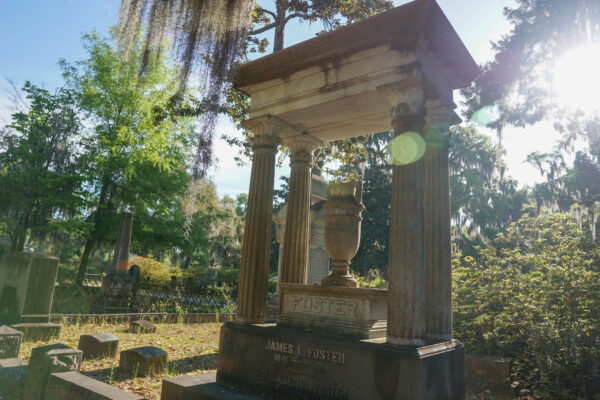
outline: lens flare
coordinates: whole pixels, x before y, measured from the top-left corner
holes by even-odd
[[[577,109],[589,113],[600,111],[600,43],[594,44],[587,44],[571,50],[564,54],[554,67],[554,78],[553,87],[556,100],[559,105]]]
[[[471,120],[475,123],[481,126],[487,126],[499,120],[500,116],[500,108],[496,105],[489,105],[481,108],[473,113]]]
[[[413,132],[406,132],[399,135],[390,141],[387,148],[387,153],[391,163],[395,165],[406,165],[417,161],[425,155],[426,143],[419,133]]]

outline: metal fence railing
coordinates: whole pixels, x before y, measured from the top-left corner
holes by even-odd
[[[87,275],[80,285],[74,280],[64,279],[57,282],[53,299],[52,314],[73,314],[129,312],[142,313],[164,312],[169,313],[204,313],[208,312],[231,313],[236,311],[237,287],[230,287],[224,284],[209,284],[193,283],[183,284],[175,283],[159,284],[141,281],[135,287],[128,296],[117,300],[107,295],[104,289],[102,277],[98,275]]]

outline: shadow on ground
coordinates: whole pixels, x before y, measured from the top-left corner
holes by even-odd
[[[200,372],[204,370],[214,370],[217,366],[217,353],[212,353],[173,360],[168,362],[168,368],[166,375],[173,376],[196,371]],[[104,382],[112,383],[135,379],[137,378],[132,371],[124,371],[117,367],[114,368],[108,368],[86,371],[81,371],[82,374]]]

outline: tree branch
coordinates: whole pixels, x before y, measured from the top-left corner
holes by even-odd
[[[268,10],[261,7],[256,7],[257,14],[262,12],[271,15],[275,20],[277,16],[276,15],[273,11]]]
[[[304,13],[293,13],[289,15],[284,19],[283,23],[286,24],[290,19],[298,17],[305,19],[309,19],[313,18],[308,14]]]
[[[275,27],[277,24],[278,23],[274,22],[255,30],[253,30],[248,32],[249,35],[256,35],[262,33]]]

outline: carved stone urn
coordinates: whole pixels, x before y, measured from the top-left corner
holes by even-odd
[[[334,182],[329,185],[327,200],[324,205],[325,213],[325,244],[326,250],[331,259],[332,268],[329,275],[322,280],[321,285],[326,286],[359,287],[358,281],[349,272],[350,261],[357,253],[360,241],[361,223],[362,219],[361,214],[365,207],[362,203],[362,181],[350,181],[348,182]]]

